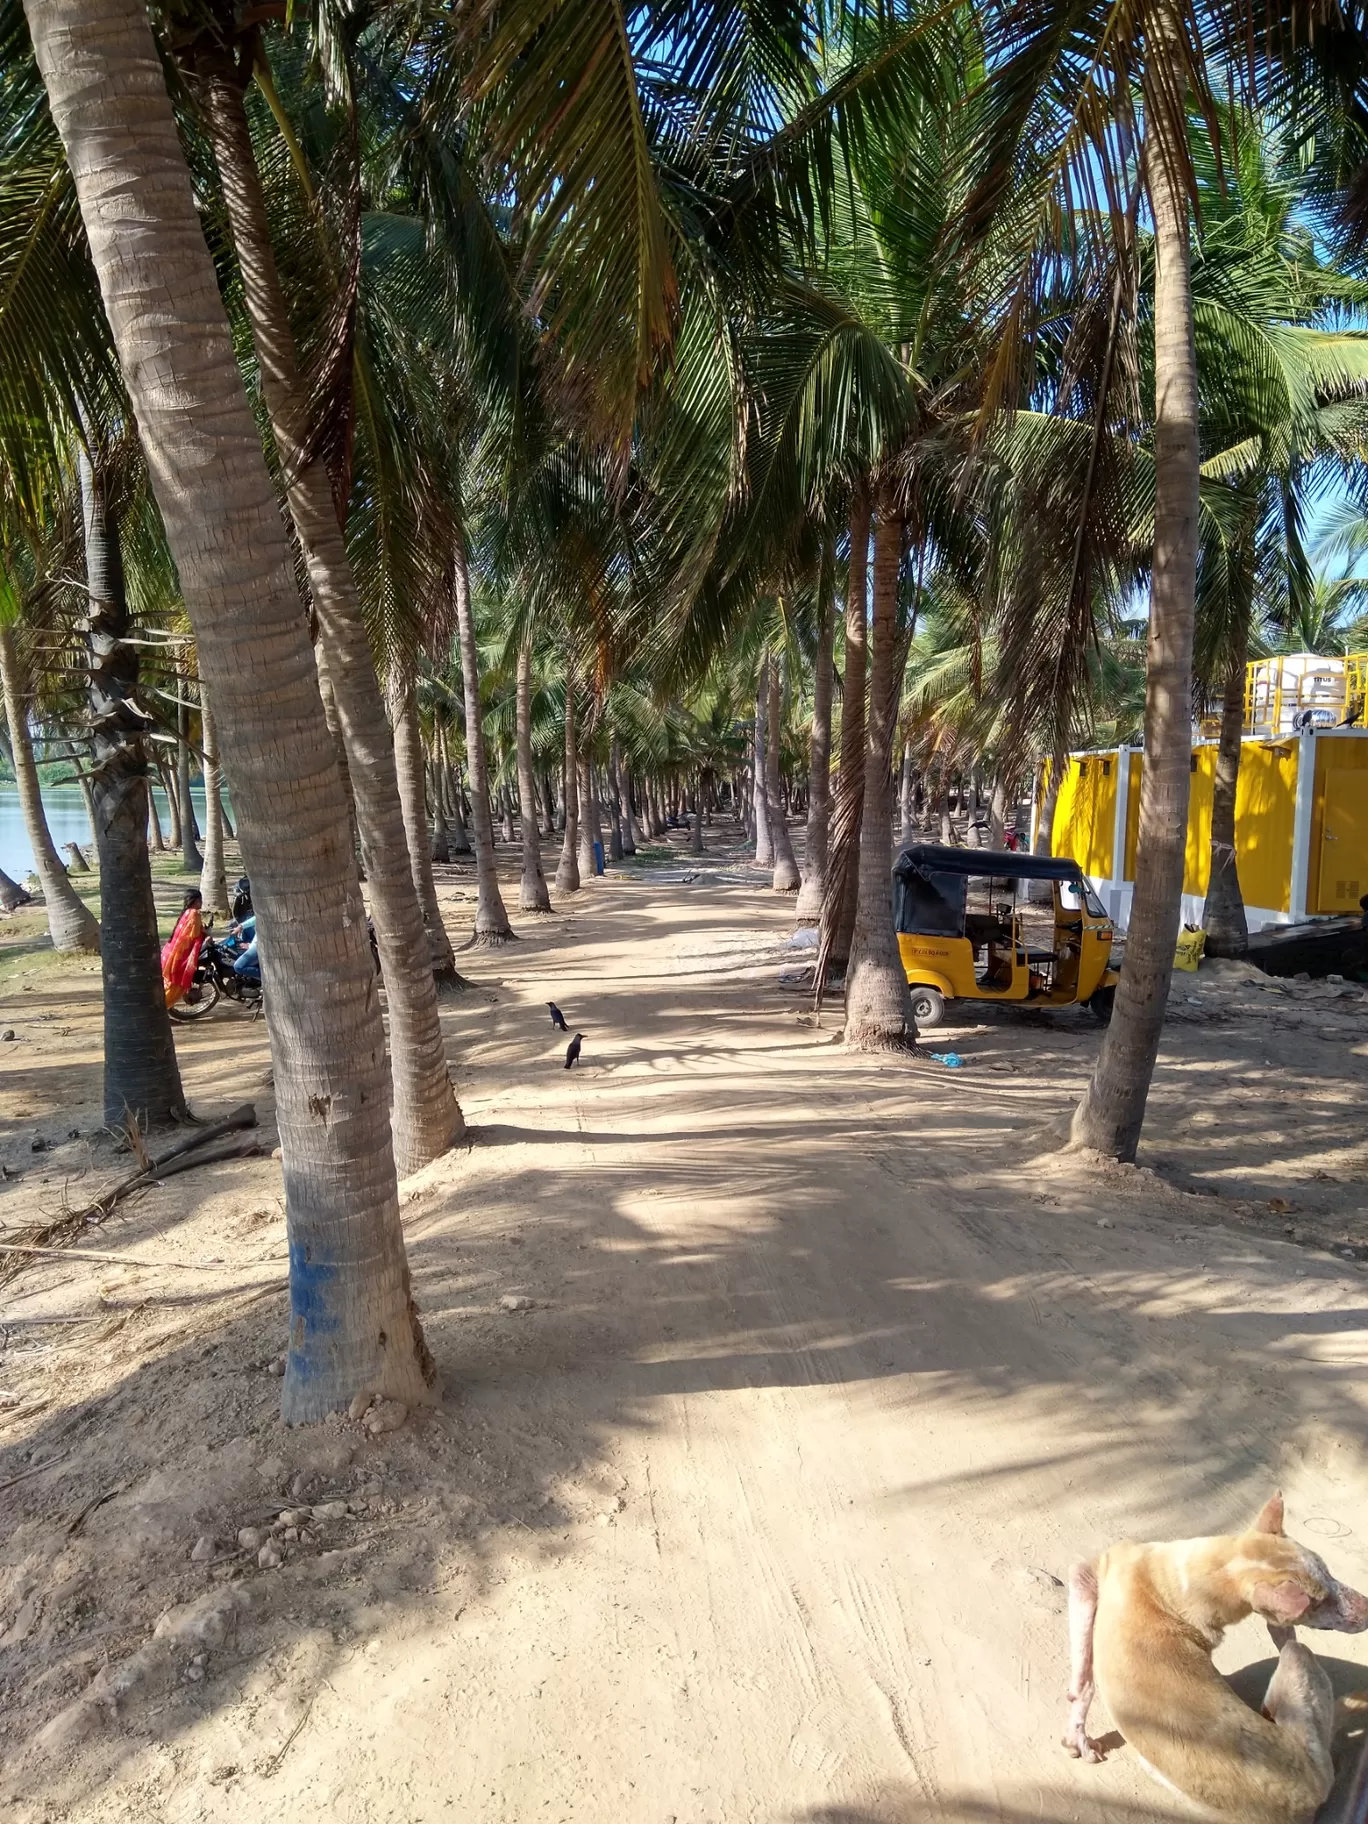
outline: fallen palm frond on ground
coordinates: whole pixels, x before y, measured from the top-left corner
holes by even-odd
[[[138,1140],[139,1169],[117,1181],[94,1200],[78,1208],[66,1208],[51,1219],[16,1229],[0,1247],[0,1287],[11,1282],[29,1266],[44,1253],[69,1248],[88,1227],[100,1225],[121,1201],[163,1179],[217,1161],[249,1156],[260,1150],[256,1134],[242,1132],[257,1127],[255,1105],[242,1104],[221,1120],[182,1138],[153,1157]]]

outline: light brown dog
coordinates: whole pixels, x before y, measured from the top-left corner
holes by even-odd
[[[1070,1572],[1069,1603],[1071,1658],[1070,1708],[1064,1744],[1074,1756],[1094,1763],[1104,1757],[1085,1729],[1095,1687],[1149,1773],[1214,1816],[1254,1824],[1309,1824],[1331,1790],[1334,1701],[1330,1680],[1308,1649],[1293,1638],[1293,1624],[1347,1632],[1368,1630],[1368,1599],[1334,1579],[1320,1557],[1284,1535],[1282,1497],[1275,1494],[1245,1533],[1156,1544],[1124,1543]],[[1217,1672],[1210,1657],[1227,1629],[1253,1612],[1264,1618],[1281,1653],[1260,1714],[1250,1710]]]

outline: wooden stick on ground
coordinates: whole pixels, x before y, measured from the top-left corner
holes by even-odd
[[[3,1252],[12,1254],[54,1256],[70,1260],[74,1257],[79,1260],[156,1269],[205,1271],[221,1271],[236,1270],[227,1263],[219,1261],[193,1260],[187,1261],[165,1260],[153,1260],[143,1257],[83,1248],[76,1250],[66,1247],[8,1244],[3,1246]]]
[[[0,1492],[7,1490],[68,1460],[71,1452],[65,1452],[14,1476],[0,1483]]]
[[[239,1138],[242,1130],[256,1127],[256,1113],[253,1104],[242,1104],[220,1120],[177,1141],[83,1207],[65,1211],[51,1221],[20,1229],[17,1244],[0,1245],[0,1286],[13,1280],[32,1259],[19,1248],[46,1248],[54,1242],[67,1247],[88,1227],[103,1222],[120,1201],[153,1183],[186,1170],[228,1158],[245,1156],[258,1150],[255,1137]]]

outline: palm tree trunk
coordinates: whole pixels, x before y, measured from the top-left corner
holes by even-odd
[[[456,767],[448,765],[447,776],[451,830],[450,837],[450,851],[453,858],[470,856],[472,852],[464,813],[463,796],[459,773]]]
[[[532,716],[532,657],[530,643],[525,641],[520,648],[518,658],[516,708],[516,745],[523,865],[520,893],[520,910],[536,913],[549,913],[552,909],[541,858],[532,752],[531,726]]]
[[[704,785],[702,774],[696,776],[693,814],[690,819],[690,852],[699,855],[704,854],[703,823]]]
[[[0,910],[11,912],[31,903],[31,895],[0,868]]]
[[[432,828],[430,854],[433,863],[446,864],[450,862],[450,840],[446,810],[447,798],[444,774],[445,732],[440,720],[435,718],[431,755],[426,764],[428,791],[432,807]]]
[[[231,910],[226,884],[223,839],[223,823],[221,799],[221,769],[216,726],[207,690],[201,682],[200,695],[206,812],[203,868],[201,878],[201,891],[206,909],[220,916],[228,916]]]
[[[1125,958],[1111,1018],[1093,1075],[1072,1120],[1072,1141],[1122,1161],[1134,1160],[1162,1030],[1181,914],[1190,785],[1193,640],[1199,500],[1198,395],[1192,309],[1188,202],[1179,132],[1185,132],[1186,77],[1177,0],[1157,0],[1147,14],[1146,116],[1149,123],[1148,180],[1155,231],[1155,533],[1148,646],[1145,736],[1135,884]]]
[[[772,890],[781,893],[798,892],[800,879],[787,822],[787,809],[781,767],[782,699],[783,683],[781,665],[777,658],[771,658],[768,669],[768,709],[766,721],[766,809],[773,856]]]
[[[412,1405],[432,1401],[435,1375],[410,1291],[388,1118],[389,1086],[379,1000],[344,802],[287,538],[241,375],[143,0],[24,0],[36,55],[72,174],[108,319],[206,679],[213,695],[257,910],[283,1169],[290,1265],[290,1324],[281,1413],[287,1423],[318,1421],[365,1390]]]
[[[147,789],[149,820],[148,838],[150,850],[155,853],[163,853],[166,846],[151,777],[149,776]]]
[[[137,646],[128,640],[131,629],[117,525],[107,499],[103,477],[82,449],[78,460],[86,551],[88,684],[94,764],[95,834],[100,863],[101,928],[104,1046],[103,1112],[106,1126],[119,1127],[130,1112],[143,1128],[187,1115],[162,977],[159,938],[148,847],[147,716],[136,701],[140,670]]]
[[[620,760],[620,772],[623,798],[624,818],[624,850],[627,855],[635,856],[644,836],[637,808],[637,793],[631,761],[624,754]]]
[[[78,780],[86,806],[87,816],[92,841],[98,849],[97,817],[93,787],[90,777],[78,764]]]
[[[987,848],[1000,851],[1004,839],[1008,789],[1006,777],[1000,773],[993,781],[988,814]]]
[[[393,738],[397,791],[401,807],[414,894],[419,905],[426,935],[430,971],[439,982],[451,987],[459,982],[450,941],[436,896],[428,834],[424,761],[413,676],[406,664],[396,664],[390,680],[390,712],[393,719]]]
[[[622,860],[624,852],[623,823],[617,759],[617,742],[614,736],[611,742],[607,782],[607,796],[610,815],[609,856],[613,861]]]
[[[572,662],[567,654],[565,664],[565,713],[564,730],[565,740],[563,794],[565,815],[562,849],[555,883],[559,892],[570,893],[580,890],[581,884],[578,851],[579,798],[578,785],[578,762],[575,717],[575,680]]]
[[[837,845],[830,859],[829,902],[832,884],[840,889],[840,900],[831,911],[823,904],[823,945],[828,944],[827,922],[834,924],[830,937],[830,965],[839,971],[847,965],[853,935],[858,894],[858,847],[863,805],[866,723],[868,549],[870,524],[869,499],[862,486],[852,501],[850,520],[850,561],[845,623],[845,673],[843,683],[839,774],[834,813],[837,828],[848,833],[845,845]]]
[[[167,848],[172,853],[181,847],[179,801],[174,768],[159,759],[156,763],[156,771],[168,804],[168,819]]]
[[[440,945],[424,933],[424,910],[415,891],[392,738],[327,467],[309,452],[309,405],[298,371],[292,331],[272,247],[263,196],[242,100],[243,73],[229,60],[208,69],[203,85],[205,104],[243,282],[263,390],[284,472],[288,503],[304,555],[329,684],[346,753],[356,829],[368,886],[389,1011],[393,1098],[392,1127],[397,1170],[409,1174],[447,1150],[464,1131],[463,1119],[450,1084],[433,968],[455,967],[439,914]],[[430,863],[425,827],[420,834],[429,881]]]
[[[194,811],[191,784],[189,726],[188,674],[181,670],[176,677],[177,701],[177,772],[181,839],[182,867],[185,872],[200,874],[203,870],[203,858],[197,843],[198,829]]]
[[[809,790],[803,879],[795,911],[796,926],[818,925],[826,884],[831,805],[830,771],[833,664],[834,605],[828,587],[819,588],[817,639],[814,673],[814,703],[810,750]]]
[[[28,725],[21,663],[12,627],[0,622],[0,674],[21,812],[42,891],[51,942],[56,950],[97,953],[101,948],[100,925],[76,892],[54,846],[46,819]]]
[[[614,735],[610,758],[611,784],[621,830],[621,851],[623,856],[632,857],[636,854],[637,840],[632,804],[630,772],[628,763],[622,753],[618,739]]]
[[[454,579],[465,708],[466,751],[470,785],[471,825],[477,876],[477,903],[474,934],[477,943],[499,945],[514,937],[501,896],[496,871],[493,827],[488,781],[486,742],[480,703],[478,661],[465,548],[458,535],[455,557]]]
[[[448,864],[450,860],[449,834],[444,809],[439,770],[439,762],[433,761],[427,769],[429,792],[432,804],[431,834],[429,848],[430,859],[435,863]]]
[[[360,876],[364,881],[365,871],[361,859],[361,845],[346,742],[328,663],[328,650],[320,637],[315,639],[315,658],[322,704],[338,767],[348,813],[353,854],[356,858]]]
[[[916,1033],[909,988],[894,929],[892,909],[892,754],[901,684],[897,662],[900,647],[897,623],[898,578],[902,560],[903,524],[897,514],[881,511],[874,532],[872,591],[872,640],[863,806],[860,836],[857,910],[846,985],[845,1044],[859,1050],[904,1049],[915,1043]]]
[[[912,756],[910,743],[904,743],[902,756],[899,801],[900,824],[899,847],[905,847],[913,841],[913,777]]]
[[[756,688],[753,748],[753,791],[755,834],[755,860],[757,866],[773,869],[775,858],[769,805],[768,766],[769,740],[768,732],[770,659],[767,651],[762,657]]]
[[[1242,617],[1228,660],[1213,792],[1209,880],[1203,915],[1207,954],[1222,957],[1241,957],[1248,951],[1248,926],[1239,875],[1236,845],[1236,806],[1244,724],[1248,628],[1248,617]]]
[[[577,861],[581,880],[594,878],[597,872],[594,844],[599,840],[596,798],[592,762],[581,752],[577,765],[577,784],[579,815],[579,828]]]
[[[1068,764],[1068,751],[1062,740],[1051,757],[1037,816],[1037,826],[1033,849],[1035,855],[1048,858],[1053,852],[1053,828],[1060,789]],[[1027,896],[1031,902],[1043,904],[1052,901],[1053,889],[1048,881],[1031,882]]]

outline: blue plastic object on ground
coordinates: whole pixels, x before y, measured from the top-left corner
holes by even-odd
[[[930,1053],[932,1060],[940,1062],[950,1069],[958,1069],[963,1067],[963,1058],[953,1051],[941,1053]]]
[[[594,869],[595,875],[600,876],[604,874],[604,850],[602,842],[594,841],[592,845],[594,861]]]

